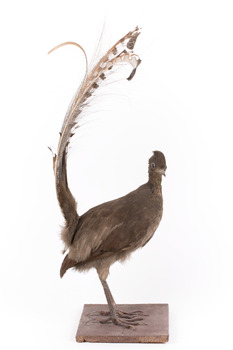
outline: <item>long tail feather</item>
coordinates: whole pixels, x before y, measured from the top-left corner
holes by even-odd
[[[110,71],[113,67],[123,63],[132,65],[132,71],[130,75],[127,79],[131,80],[135,74],[138,66],[141,62],[140,58],[133,52],[137,38],[140,33],[139,27],[136,27],[134,31],[128,33],[115,44],[96,64],[91,70],[88,66],[87,57],[84,49],[78,44],[71,42],[67,42],[59,45],[52,49],[49,53],[60,47],[70,44],[78,46],[83,52],[85,56],[87,67],[86,74],[69,107],[64,120],[60,134],[60,138],[57,151],[57,155],[54,156],[54,171],[55,177],[57,198],[66,222],[62,232],[62,238],[66,246],[69,247],[72,243],[72,239],[76,231],[79,218],[77,211],[77,204],[68,186],[67,175],[67,156],[70,139],[74,134],[79,122],[81,114],[88,104],[90,99],[103,82],[110,75]]]

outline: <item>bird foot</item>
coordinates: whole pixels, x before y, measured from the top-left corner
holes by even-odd
[[[124,318],[129,319],[135,318],[135,316],[141,316],[140,320],[141,319],[143,319],[142,316],[147,316],[149,315],[142,313],[144,312],[140,310],[136,310],[132,312],[125,312],[118,309],[116,309],[116,313],[120,318]],[[111,316],[110,311],[100,311],[99,314],[103,316]]]
[[[148,315],[143,313],[142,311],[138,310],[131,312],[126,312],[116,309],[111,314],[110,311],[101,311],[97,313],[94,314],[97,316],[109,316],[105,319],[102,319],[98,318],[98,322],[102,324],[108,324],[113,323],[113,324],[121,326],[125,328],[129,328],[134,329],[134,326],[145,324],[138,321],[143,321],[145,316],[149,316]]]
[[[130,321],[128,321],[117,316],[112,316],[110,317],[109,317],[105,320],[100,320],[100,323],[105,324],[112,323],[119,326],[126,328],[129,328],[134,329],[134,325],[135,326],[140,324],[135,317],[134,321],[132,318]],[[142,319],[137,319],[140,320]]]

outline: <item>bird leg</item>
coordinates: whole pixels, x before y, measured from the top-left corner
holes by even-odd
[[[120,311],[117,307],[106,280],[104,280],[100,279],[100,280],[102,284],[107,301],[109,309],[109,312],[101,312],[99,313],[103,316],[111,316],[104,320],[100,320],[100,323],[109,323],[111,322],[117,325],[127,328],[134,328],[135,325],[140,325],[139,321],[143,320],[143,316],[145,316],[142,311],[136,311],[129,313]]]

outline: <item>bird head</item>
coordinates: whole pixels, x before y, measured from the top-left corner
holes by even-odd
[[[166,165],[166,161],[165,157],[163,153],[159,151],[155,151],[154,150],[153,155],[149,160],[149,177],[152,178],[157,177],[162,175],[166,176],[165,172],[166,172],[167,167]]]

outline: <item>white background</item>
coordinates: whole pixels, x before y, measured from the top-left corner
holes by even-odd
[[[81,51],[72,46],[63,48],[48,57],[47,52],[56,45],[65,41],[75,41],[84,46],[91,59],[105,21],[105,50],[138,24],[143,28],[135,49],[143,61],[131,83],[125,80],[102,91],[102,98],[97,101],[73,143],[68,166],[70,186],[78,202],[80,215],[94,205],[123,195],[147,181],[147,162],[154,149],[163,151],[167,159],[167,177],[163,179],[164,215],[160,227],[148,245],[136,253],[123,265],[116,263],[112,268],[108,282],[118,303],[170,303],[170,341],[164,346],[174,349],[204,349],[218,346],[228,350],[232,345],[232,269],[233,265],[232,248],[232,134],[233,52],[232,45],[233,23],[233,6],[231,1],[120,1],[28,1],[6,1],[0,8],[1,50],[0,80],[1,88],[0,114],[1,118],[1,237],[0,342],[2,349],[74,349],[83,347],[93,349],[147,348],[155,345],[89,344],[75,344],[75,334],[84,303],[106,303],[103,292],[95,270],[85,274],[68,272],[62,281],[59,277],[62,245],[59,237],[60,225],[63,221],[56,199],[51,154],[46,146],[51,146],[55,150],[61,124],[70,100],[83,77],[85,66]]]

